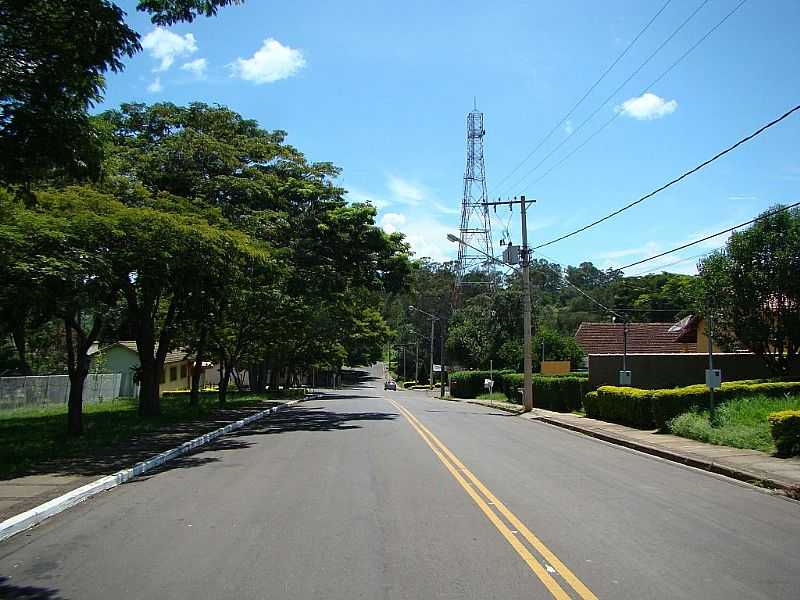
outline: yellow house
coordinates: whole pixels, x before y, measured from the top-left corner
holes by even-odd
[[[135,341],[129,340],[124,340],[90,351],[92,358],[92,369],[102,373],[120,373],[131,376],[139,369],[139,358]],[[178,349],[167,353],[161,374],[159,392],[190,389],[191,381],[191,371],[194,361],[185,349]],[[204,385],[205,372],[211,365],[205,367],[200,386]]]

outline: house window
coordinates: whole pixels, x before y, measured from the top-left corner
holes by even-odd
[[[176,381],[178,375],[177,366],[174,366],[170,367],[170,381]]]
[[[183,380],[187,377],[187,366],[186,364],[182,364],[180,368],[180,375]]]
[[[160,378],[160,383],[165,383],[166,379],[166,372],[165,368],[162,368]]]

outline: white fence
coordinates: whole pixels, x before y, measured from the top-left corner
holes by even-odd
[[[68,401],[70,386],[69,377],[64,375],[10,377],[0,378],[0,410],[49,404],[64,404]],[[131,396],[136,392],[131,377],[125,377],[121,372],[112,374],[91,374],[86,377],[83,393],[83,403],[95,403],[118,398],[122,396]]]

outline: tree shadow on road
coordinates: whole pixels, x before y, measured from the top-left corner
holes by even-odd
[[[257,423],[231,434],[236,437],[255,435],[274,434],[295,431],[337,431],[361,428],[360,421],[386,421],[393,420],[399,416],[395,413],[381,412],[334,412],[319,408],[309,408],[288,409],[278,413],[271,418]]]
[[[0,599],[19,600],[66,600],[57,590],[30,586],[21,586],[13,585],[7,577],[0,576]]]

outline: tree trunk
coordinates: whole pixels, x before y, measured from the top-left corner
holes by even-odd
[[[140,369],[139,415],[145,417],[156,416],[160,414],[160,404],[159,400],[160,382],[160,371],[155,360],[151,358],[149,361],[142,361]]]
[[[22,376],[32,376],[32,370],[27,360],[27,349],[26,320],[24,318],[15,323],[12,329],[12,335],[19,362],[20,362],[20,372]]]
[[[199,394],[200,380],[202,376],[203,370],[202,364],[205,357],[204,356],[208,333],[207,327],[202,327],[197,347],[196,355],[191,374],[191,387],[189,403],[192,406],[197,406],[199,403]]]
[[[228,362],[221,358],[220,361],[220,380],[218,390],[218,400],[220,405],[224,405],[226,402],[226,398],[228,386],[231,374],[231,367]]]
[[[262,393],[266,390],[267,382],[267,362],[263,360],[257,363],[250,365],[248,369],[250,389],[253,393]]]
[[[279,390],[279,382],[280,368],[276,368],[274,361],[270,368],[269,377],[269,392],[275,392]]]
[[[75,371],[69,373],[70,384],[70,388],[68,400],[68,434],[71,436],[79,436],[83,434],[82,417],[82,410],[83,392],[85,384],[85,380],[88,374],[88,368]]]

